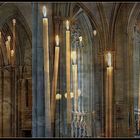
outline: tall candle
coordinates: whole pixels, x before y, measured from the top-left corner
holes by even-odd
[[[70,88],[70,35],[69,26],[69,22],[67,19],[66,24],[66,80],[67,94],[67,123],[70,124],[71,122],[71,103]]]
[[[15,39],[16,35],[15,37],[15,31],[16,19],[13,19],[13,50],[15,53]]]
[[[84,89],[84,81],[83,72],[84,66],[83,68],[84,62],[84,58],[83,47],[81,50],[81,58],[82,56],[81,60],[82,58],[81,63],[81,74],[82,72],[81,85],[82,86],[81,89],[82,87],[81,92],[82,99],[81,103],[82,102],[81,104],[82,108],[81,106],[82,110],[81,108],[82,112],[84,112],[84,93],[83,95]]]
[[[8,41],[6,41],[7,56],[8,62],[9,64],[10,62],[10,52],[11,54],[10,49],[10,45],[11,37],[9,36],[7,37]]]
[[[54,123],[55,123],[55,119],[56,105],[56,97],[57,83],[58,71],[59,57],[59,37],[57,34],[56,39],[56,43],[55,52],[54,67],[53,78],[52,85],[52,89],[51,104],[51,115],[52,123],[53,131],[55,129],[54,126],[55,128]]]
[[[13,67],[14,63],[14,50],[11,50],[10,52],[11,60],[11,64]]]
[[[45,5],[43,8],[43,16],[44,14],[43,21],[43,40],[44,56],[44,79],[45,95],[45,120],[46,118],[45,123],[45,131],[47,131],[51,132],[51,123],[50,125],[51,119],[50,100],[50,80],[49,65],[49,50],[48,39],[49,41],[48,34],[48,18],[46,17],[47,11]]]
[[[111,59],[112,61],[111,57],[111,53],[109,52],[108,51],[107,58],[107,66],[108,66],[106,70],[106,99],[105,101],[106,107],[105,111],[106,109],[106,120],[105,118],[106,122],[106,126],[105,124],[106,128],[105,130],[106,137],[112,137],[112,98],[113,86],[112,88],[113,84],[112,86],[113,78],[113,67],[111,65]]]
[[[13,19],[13,46],[11,54],[12,52],[11,56],[12,54],[14,55],[10,57],[13,57],[11,58],[12,60],[11,61],[13,62],[11,62],[13,66],[14,65],[15,57],[15,40],[16,36],[15,35],[15,31],[16,19]]]
[[[108,75],[109,79],[108,77],[109,83],[109,91],[108,89],[109,95],[109,137],[112,137],[112,89],[113,83],[112,85],[113,81],[113,67],[109,67],[108,69],[107,67]]]
[[[73,81],[73,85],[74,99],[74,111],[77,112],[78,110],[78,86],[77,81],[78,83],[77,76],[77,65],[75,64],[73,64],[72,67]]]

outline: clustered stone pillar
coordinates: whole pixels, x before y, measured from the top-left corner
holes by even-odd
[[[43,66],[44,66],[43,56],[43,52],[41,28],[42,25],[41,20],[42,22],[41,17],[40,4],[36,3],[33,3],[32,5],[33,21],[33,25],[32,42],[32,77],[33,81],[32,86],[32,94],[33,100],[32,98],[33,103],[32,108],[32,137],[44,137],[45,135],[45,120],[44,100],[44,74],[44,70]],[[49,137],[49,132],[48,135]]]

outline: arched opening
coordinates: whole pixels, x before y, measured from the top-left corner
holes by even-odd
[[[99,50],[97,46],[99,45],[98,38],[96,35],[97,31],[93,34],[93,30],[96,30],[93,24],[90,20],[87,14],[83,8],[78,4],[77,5],[72,3],[70,7],[71,11],[69,12],[65,12],[61,10],[64,4],[63,4],[58,8],[56,3],[56,9],[53,10],[59,13],[71,13],[70,20],[71,42],[71,73],[70,71],[71,79],[71,89],[70,91],[72,96],[71,97],[72,106],[71,110],[72,114],[71,136],[74,137],[95,137],[101,135],[101,116],[100,118],[101,110],[100,101],[99,97],[100,97],[99,93],[100,87],[95,85],[97,84],[96,79],[99,78],[100,72],[98,71],[99,67],[97,65],[99,64],[98,53]],[[56,138],[58,136],[64,137],[68,135],[68,132],[66,128],[67,124],[67,97],[66,80],[66,76],[65,67],[66,63],[65,56],[66,58],[65,35],[65,24],[66,20],[64,20],[60,27],[56,29],[56,32],[59,32],[60,38],[60,45],[61,43],[60,52],[60,56],[59,69],[58,78],[57,93],[62,95],[61,99],[56,101],[56,111],[55,134]],[[73,53],[76,53],[76,62],[75,62],[77,69],[76,71],[77,75],[77,85],[76,85],[78,92],[78,99],[75,101],[74,93],[75,91],[74,87],[75,79],[73,76],[73,69],[74,65],[72,57]],[[78,105],[78,113],[75,113],[75,103],[79,104]],[[75,129],[74,127],[77,122],[79,122],[79,126]],[[61,14],[57,17],[66,16]],[[83,122],[85,129],[82,128]],[[82,42],[79,41],[82,36]],[[86,132],[82,132],[82,129],[85,131]],[[98,74],[95,76],[95,72]],[[76,131],[80,129],[80,132]],[[94,70],[96,66],[96,71]],[[64,9],[67,10],[69,9]],[[95,43],[96,40],[96,45]]]
[[[31,87],[32,83],[31,70],[32,70],[31,61],[32,56],[31,53],[31,33],[23,16],[16,6],[13,4],[8,3],[4,3],[0,8],[0,15],[1,19],[0,24],[1,37],[0,56],[1,57],[0,62],[0,103],[1,101],[0,108],[0,136],[3,137],[18,137],[26,136],[26,132],[27,132],[27,136],[31,136],[31,129],[32,129],[31,125],[32,103],[32,91]],[[10,49],[11,50],[13,50],[13,42],[14,38],[13,31],[13,19],[17,20],[16,21],[15,30],[15,43],[14,58],[12,57]],[[11,38],[9,46],[6,45],[7,37],[10,36]],[[28,102],[25,105],[24,102]],[[9,47],[9,52],[8,50],[8,46]]]

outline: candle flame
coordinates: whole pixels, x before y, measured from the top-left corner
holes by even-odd
[[[57,93],[59,94],[56,94],[56,100],[62,99],[60,98],[62,97],[61,94]]]
[[[11,40],[11,36],[9,36],[7,38],[9,42]]]
[[[95,29],[93,32],[94,36],[96,36],[97,32]]]
[[[14,50],[11,50],[11,55],[13,58],[14,54]]]
[[[46,6],[43,6],[43,11],[42,9],[43,13],[43,16],[46,17],[47,13],[47,11]]]
[[[82,36],[80,36],[79,39],[80,42],[82,42]]]
[[[16,19],[13,19],[13,23],[15,26],[16,22]]]
[[[6,46],[8,46],[8,41],[5,42]]]
[[[76,51],[72,51],[71,56],[72,60],[75,65],[76,62]]]
[[[79,88],[78,90],[78,96],[82,95],[81,94],[81,90]]]
[[[59,46],[59,36],[57,34],[55,39],[56,41],[56,45]]]
[[[73,98],[74,97],[74,93],[72,92],[70,92],[70,97]],[[66,92],[64,96],[65,96],[66,99],[67,97],[67,93]]]
[[[69,21],[67,19],[66,24],[66,29],[69,30]]]
[[[108,52],[107,57],[107,63],[110,68],[111,66],[111,54],[112,53]]]
[[[66,99],[67,97],[67,93],[66,92],[64,96],[65,96]]]

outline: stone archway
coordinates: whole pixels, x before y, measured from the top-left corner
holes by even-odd
[[[1,50],[1,57],[0,80],[0,99],[2,103],[1,105],[1,109],[2,113],[0,114],[2,119],[1,121],[0,134],[1,137],[9,137],[22,136],[22,132],[23,128],[22,127],[22,123],[26,123],[22,121],[22,109],[21,98],[25,103],[26,99],[20,97],[22,97],[21,95],[24,85],[22,84],[22,80],[29,79],[31,79],[31,72],[32,68],[31,64],[32,60],[31,49],[31,32],[23,16],[17,7],[13,4],[8,3],[4,3],[0,8],[0,19],[1,17],[0,23],[0,27],[2,34],[2,43],[0,48]],[[5,46],[5,41],[7,40],[7,36],[11,35],[11,41],[13,37],[12,30],[12,19],[15,18],[16,20],[16,50],[15,48],[16,59],[14,67],[11,67],[11,65],[7,63],[7,52]],[[3,113],[4,111],[5,113],[6,109],[3,100],[8,100],[11,105],[11,106],[8,111],[9,111],[9,115],[7,117],[10,119],[7,121],[5,121],[5,116],[4,118]],[[28,72],[29,73],[27,73],[21,69],[25,66]],[[27,92],[31,95],[32,94],[31,90]],[[28,82],[30,86],[31,88],[31,80]],[[28,107],[23,109],[28,111]],[[31,124],[29,124],[29,129],[31,129]],[[31,109],[29,114],[30,116],[32,112]],[[31,115],[29,118],[31,123]],[[12,46],[12,41],[11,43],[11,48]]]

